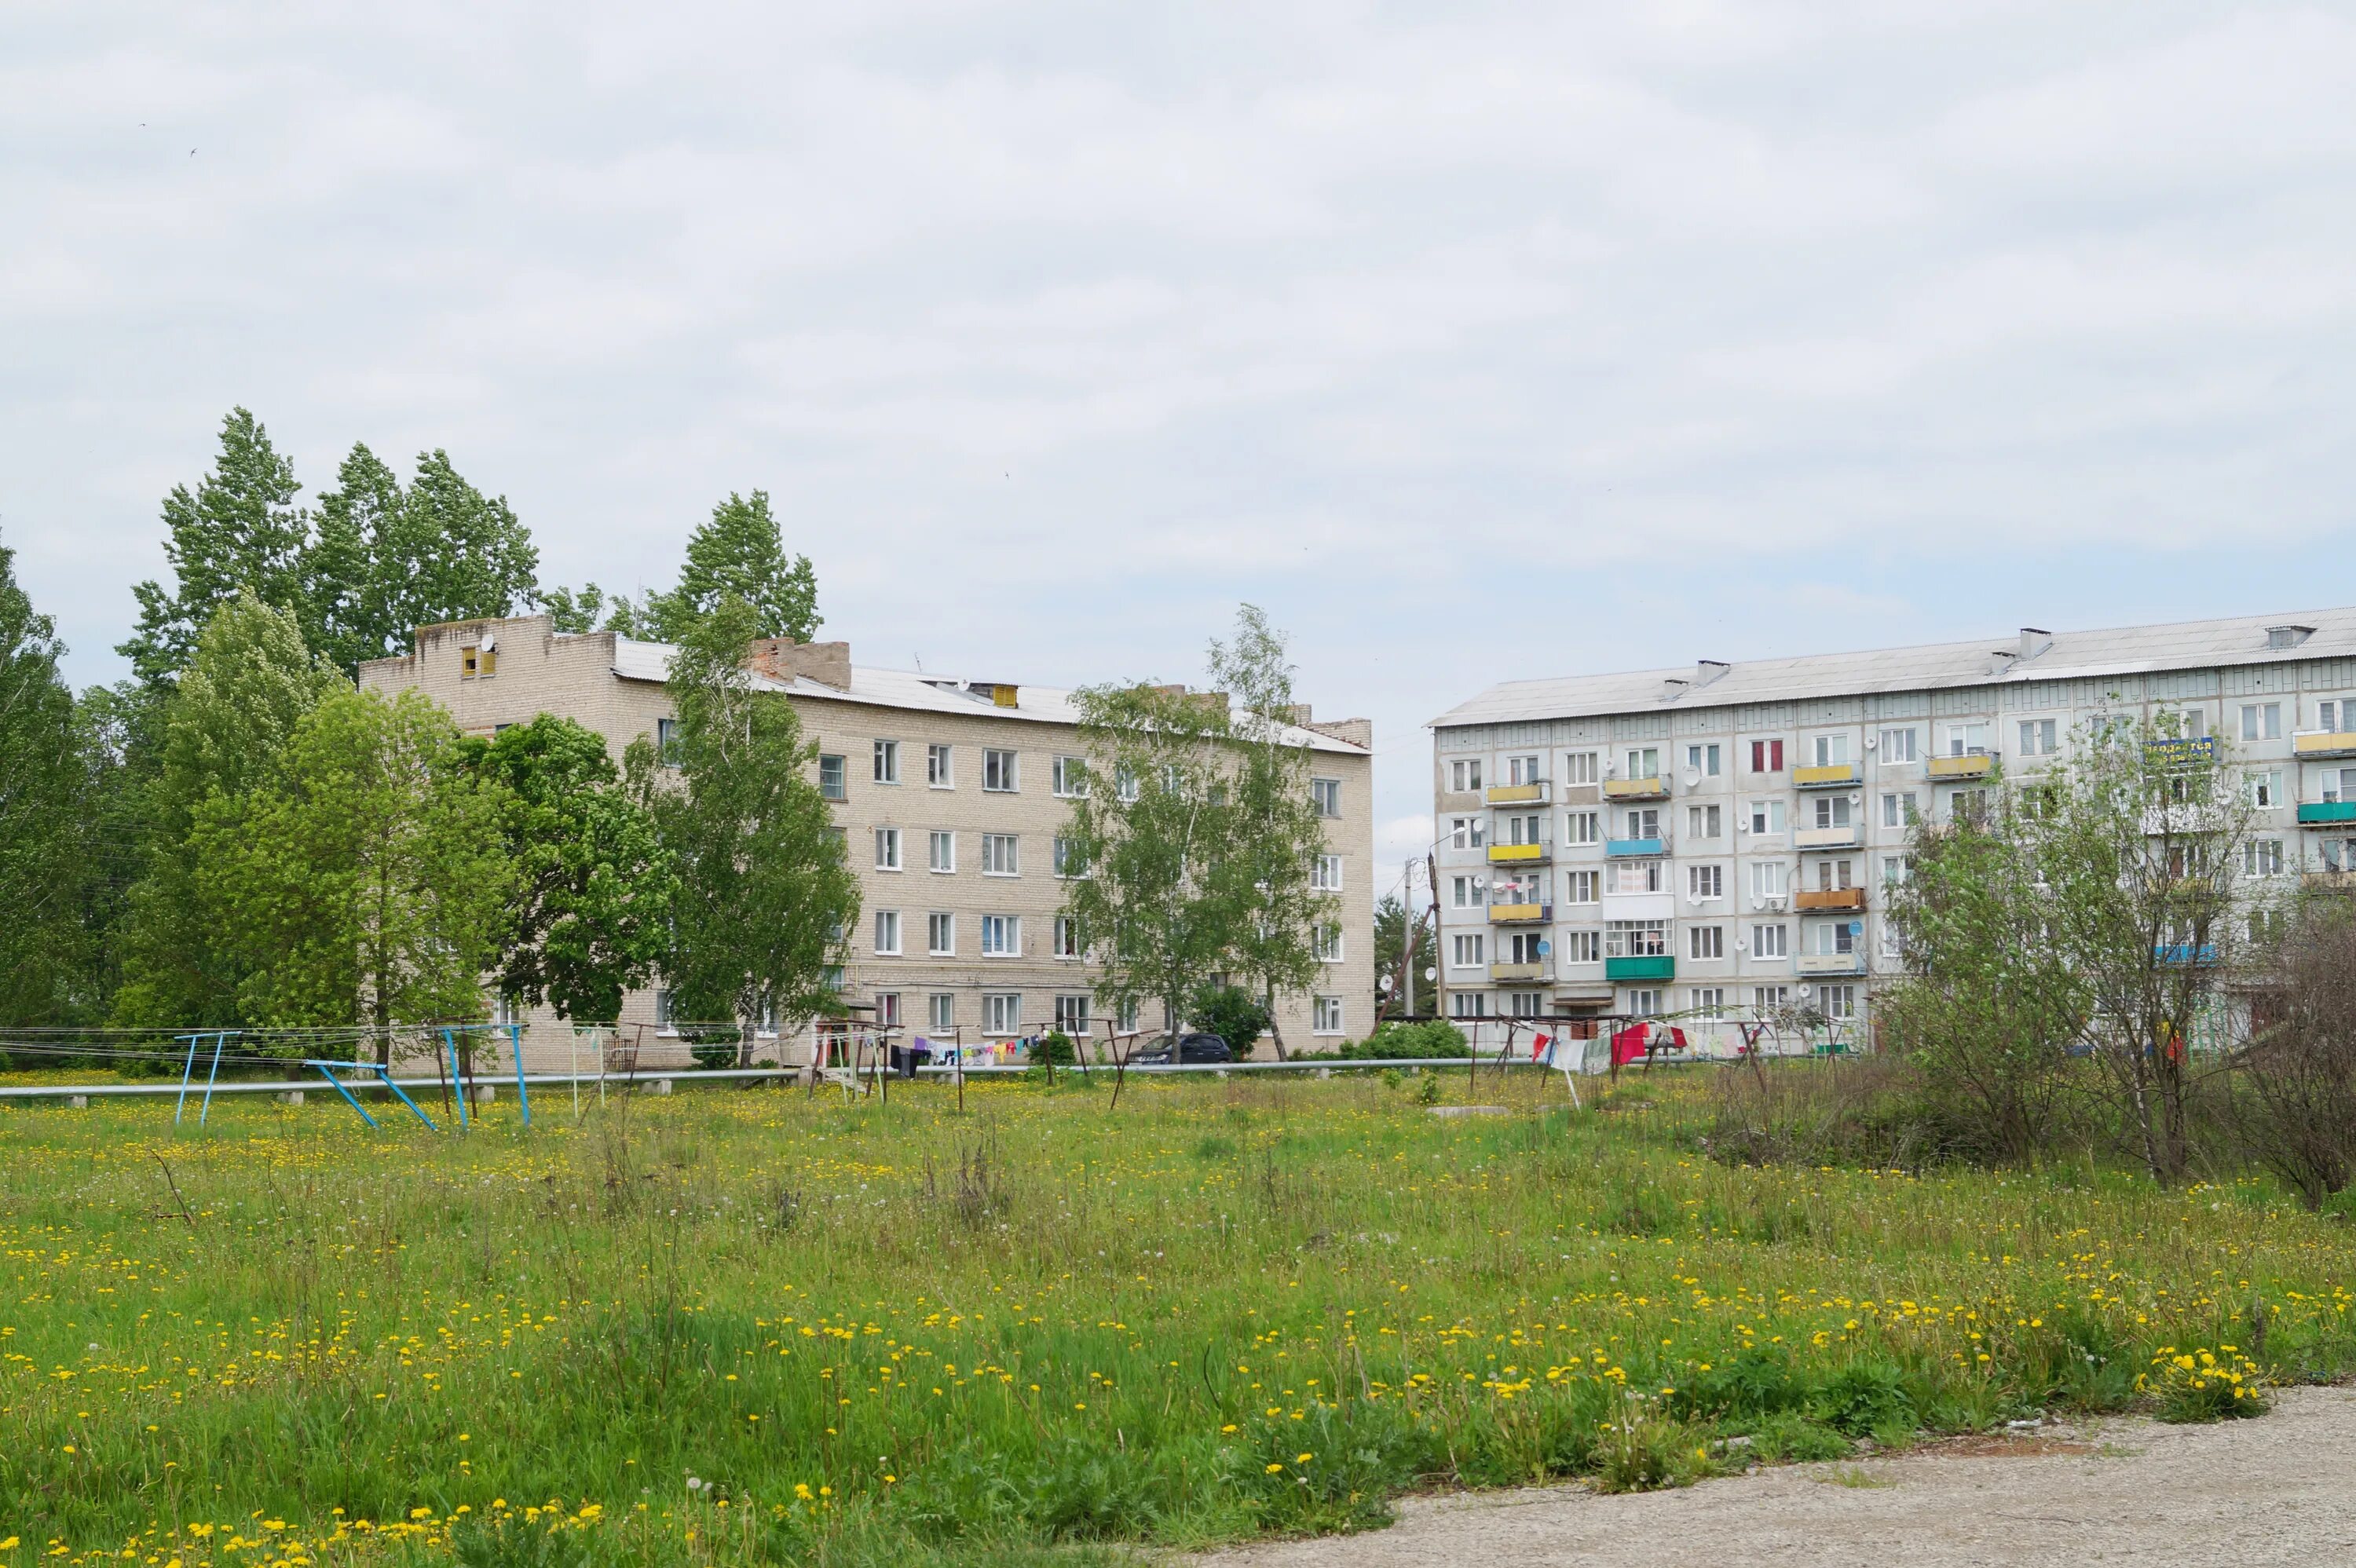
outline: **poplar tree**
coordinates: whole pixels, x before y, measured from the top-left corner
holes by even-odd
[[[13,574],[14,550],[0,546],[0,1023],[28,1024],[63,1022],[76,1008],[93,944],[83,917],[91,843],[91,752],[71,693],[57,667],[65,646],[56,639],[52,619],[37,612]]]
[[[739,600],[752,612],[753,636],[811,640],[819,624],[814,571],[807,555],[788,556],[766,492],[756,489],[746,496],[732,492],[691,538],[678,585],[671,591],[650,595],[645,610],[656,635],[664,640],[681,641],[691,626],[728,598]]]

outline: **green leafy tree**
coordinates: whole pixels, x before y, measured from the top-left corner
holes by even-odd
[[[221,916],[246,965],[238,1001],[248,1017],[273,1025],[369,1024],[376,1031],[378,1061],[388,1061],[393,1023],[477,1019],[485,1013],[484,976],[498,965],[516,874],[503,836],[501,790],[462,765],[456,728],[445,711],[419,691],[392,699],[346,688],[327,697],[299,720],[270,776],[244,795],[214,795],[198,805],[192,839],[198,884]]]
[[[306,624],[321,655],[348,672],[361,662],[404,651],[415,627],[450,621],[508,615],[538,601],[538,549],[503,497],[487,497],[456,472],[444,450],[421,453],[407,485],[364,444],[356,444],[338,469],[337,488],[320,496],[316,536],[305,552],[305,581],[310,618]]]
[[[650,640],[656,635],[643,607],[624,594],[609,594],[593,581],[577,592],[561,587],[547,591],[543,600],[554,631],[576,635],[610,630],[629,637]]]
[[[776,694],[755,691],[744,661],[765,623],[751,604],[730,594],[688,628],[672,660],[667,689],[677,717],[676,742],[665,756],[643,735],[631,744],[626,763],[635,791],[648,809],[680,880],[671,905],[669,941],[658,966],[672,992],[674,1016],[692,1022],[735,1024],[738,1063],[749,1061],[753,1031],[765,1024],[788,1034],[839,1001],[839,967],[860,906],[860,886],[847,863],[843,837],[809,771],[816,757],[789,706]]]
[[[1322,973],[1321,935],[1339,926],[1340,900],[1314,886],[1313,870],[1330,847],[1312,787],[1313,754],[1295,720],[1293,670],[1283,638],[1257,606],[1245,603],[1239,610],[1235,639],[1210,645],[1208,672],[1228,700],[1226,805],[1220,817],[1228,839],[1215,863],[1229,892],[1222,901],[1233,916],[1229,967],[1258,997],[1280,1058],[1286,1054],[1275,1002],[1279,993],[1309,990]]]
[[[154,701],[155,763],[138,814],[149,843],[144,876],[128,891],[122,937],[123,982],[113,1002],[116,1020],[126,1025],[236,1028],[257,1020],[246,1012],[241,996],[249,976],[248,952],[232,939],[202,881],[192,837],[200,810],[209,802],[236,803],[269,777],[299,723],[325,696],[348,688],[337,675],[311,657],[294,613],[271,605],[251,588],[224,602],[211,615],[178,682]]]
[[[622,785],[620,774],[601,736],[571,720],[544,714],[527,723],[511,725],[490,739],[462,738],[458,750],[468,766],[498,786],[508,852],[517,869],[509,929],[494,982],[500,993],[522,1006],[550,1005],[562,1018],[605,1023],[617,1019],[626,992],[645,983],[662,952],[676,880],[669,856],[660,848],[649,811]]]
[[[193,656],[198,636],[220,604],[249,587],[269,604],[301,613],[311,601],[304,568],[310,527],[305,513],[294,503],[299,492],[290,460],[275,451],[263,426],[241,406],[224,419],[216,464],[192,492],[177,485],[163,504],[168,537],[164,549],[176,579],[171,590],[152,580],[134,586],[139,613],[136,632],[117,650],[130,659],[140,680],[152,684],[170,682]]]
[[[1437,1009],[1432,984],[1422,978],[1421,970],[1432,963],[1428,933],[1419,933],[1418,949],[1408,968],[1408,989],[1399,993],[1402,959],[1408,937],[1410,916],[1398,894],[1387,894],[1376,904],[1374,927],[1377,990],[1386,997],[1398,993],[1401,999],[1389,1009],[1396,1016],[1426,1018]]]
[[[806,555],[788,556],[766,492],[755,489],[748,497],[732,492],[691,538],[679,583],[673,590],[650,595],[645,607],[647,619],[661,640],[682,641],[691,627],[729,597],[739,600],[753,611],[754,636],[810,641],[819,624],[814,570]]]
[[[94,821],[91,807],[94,745],[58,667],[63,651],[49,617],[38,613],[13,574],[14,550],[0,546],[0,1023],[37,1024],[69,1021],[87,998],[87,976],[97,948],[86,918]]]

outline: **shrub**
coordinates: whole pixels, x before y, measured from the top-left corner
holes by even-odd
[[[1076,1065],[1078,1059],[1076,1045],[1072,1038],[1057,1029],[1035,1039],[1030,1048],[1029,1060],[1034,1065],[1051,1062],[1058,1066]]]
[[[1187,1017],[1196,1029],[1217,1036],[1229,1046],[1238,1059],[1248,1056],[1261,1035],[1268,1030],[1270,1021],[1269,1011],[1262,1002],[1239,987],[1205,987],[1198,989],[1189,1005]]]
[[[1411,1023],[1393,1021],[1381,1025],[1364,1040],[1344,1048],[1342,1053],[1346,1059],[1376,1061],[1458,1057],[1471,1054],[1471,1049],[1462,1031],[1446,1020],[1433,1019]]]

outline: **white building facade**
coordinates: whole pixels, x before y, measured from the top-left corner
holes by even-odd
[[[2225,737],[2261,823],[2244,870],[2282,891],[2356,883],[2356,608],[2060,635],[2031,628],[1997,640],[1503,684],[1433,720],[1441,1006],[1456,1018],[1633,1015],[1708,1021],[1810,1008],[1857,1040],[1869,1038],[1873,987],[1901,966],[1883,891],[1904,874],[1908,827],[1918,814],[1945,819],[1998,768],[2017,779],[2061,756],[2089,720],[2176,715],[2184,733]]]

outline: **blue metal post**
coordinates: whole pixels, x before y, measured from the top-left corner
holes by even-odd
[[[525,1068],[521,1053],[520,1025],[511,1023],[506,1027],[509,1036],[513,1052],[518,1093],[523,1125],[528,1128],[532,1124],[525,1077]]]
[[[335,1087],[371,1129],[377,1129],[379,1125],[331,1069],[332,1064],[323,1061],[314,1061],[306,1063],[318,1070],[330,1084]]]
[[[461,1130],[465,1130],[471,1125],[466,1104],[467,1086],[461,1078],[458,1054],[455,1050],[454,1030],[444,1027],[443,1033],[453,1083],[457,1092],[455,1096]]]
[[[184,1071],[183,1080],[176,1104],[174,1125],[177,1125],[180,1122],[193,1071],[193,1063],[201,1036],[192,1032],[187,1036],[188,1047]]]
[[[212,1056],[207,1088],[200,1104],[199,1125],[203,1127],[209,1116],[209,1103],[217,1078],[220,1061],[228,1035],[226,1030],[216,1035],[216,1046]]]
[[[403,1103],[428,1128],[438,1132],[438,1128],[422,1109],[392,1079],[390,1067],[371,1065],[371,1070],[376,1072],[383,1085]]]

